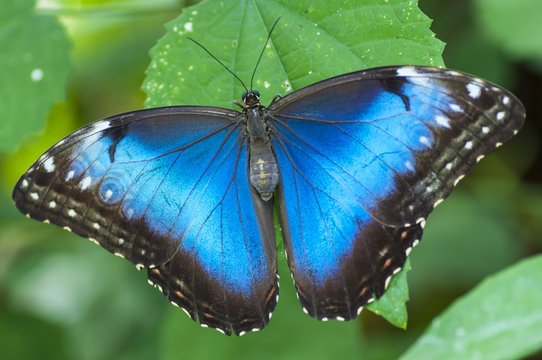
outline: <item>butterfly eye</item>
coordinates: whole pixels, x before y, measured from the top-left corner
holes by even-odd
[[[253,93],[255,96],[259,98],[260,96],[260,95],[259,91],[255,90],[254,89]]]
[[[241,99],[244,101],[245,100],[248,93],[249,92],[245,92],[241,95]]]

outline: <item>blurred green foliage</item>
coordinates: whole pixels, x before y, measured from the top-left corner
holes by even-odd
[[[283,261],[281,265],[281,297],[270,325],[262,331],[239,338],[221,336],[215,330],[199,328],[155,290],[145,285],[146,275],[135,271],[131,264],[70,233],[27,219],[16,211],[9,197],[14,182],[39,155],[62,137],[86,123],[108,115],[144,107],[141,83],[148,95],[146,105],[195,104],[229,107],[242,91],[234,79],[184,37],[185,23],[192,22],[192,35],[234,70],[244,80],[249,78],[266,35],[265,28],[281,15],[281,25],[303,24],[282,33],[263,59],[254,82],[268,100],[276,93],[282,94],[329,76],[361,68],[394,63],[440,63],[442,45],[427,31],[431,20],[416,9],[416,4],[398,0],[361,0],[339,13],[331,1],[209,1],[183,11],[184,2],[173,0],[152,1],[132,0],[67,0],[32,2],[7,1],[0,5],[0,96],[0,140],[2,148],[19,150],[0,154],[0,359],[63,359],[232,358],[325,359],[337,356],[343,358],[396,359],[417,341],[404,358],[437,358],[425,346],[438,337],[441,351],[453,358],[475,354],[483,358],[519,358],[542,349],[542,305],[542,261],[539,256],[519,262],[542,249],[542,173],[539,166],[542,123],[540,105],[534,95],[542,92],[539,43],[541,11],[537,0],[457,0],[420,0],[420,8],[435,21],[431,28],[447,45],[443,56],[447,67],[474,73],[516,91],[527,107],[527,126],[518,136],[482,162],[429,219],[422,242],[411,256],[409,316],[408,330],[400,330],[367,311],[351,323],[319,322],[302,313]],[[53,67],[44,71],[43,89],[33,90],[32,72],[36,64],[20,66],[23,82],[12,67],[29,52]],[[196,78],[190,65],[206,71],[207,79]],[[8,36],[22,28],[31,36]],[[55,35],[60,44],[46,38],[59,30],[66,35]],[[216,19],[216,27],[203,27],[208,19]],[[57,30],[47,31],[35,27],[43,23]],[[470,292],[440,315],[445,308],[465,293]],[[480,346],[479,333],[489,341]],[[453,351],[474,347],[471,353]],[[495,315],[502,315],[502,322],[496,324]],[[505,345],[513,352],[497,351]],[[10,108],[7,98],[19,105]]]

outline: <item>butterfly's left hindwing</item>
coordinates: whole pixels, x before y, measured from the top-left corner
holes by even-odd
[[[271,120],[274,144],[282,179],[278,194],[281,224],[289,263],[304,310],[316,318],[350,319],[357,315],[365,303],[382,294],[391,275],[402,268],[408,252],[420,239],[425,220],[434,207],[448,195],[456,184],[479,160],[513,136],[523,124],[525,115],[522,105],[511,93],[485,81],[458,72],[428,67],[406,66],[379,68],[343,75],[314,84],[288,95],[271,105],[267,115]]]
[[[156,284],[173,303],[183,308],[194,320],[198,317],[201,324],[217,328],[228,334],[239,334],[265,326],[276,303],[277,294],[276,259],[272,221],[272,204],[263,202],[248,184],[248,159],[246,141],[239,125],[239,113],[224,109],[197,107],[171,107],[145,110],[118,115],[90,124],[59,142],[43,155],[21,178],[14,189],[13,198],[20,211],[35,219],[56,224],[94,241],[110,251],[148,269],[150,281]]]

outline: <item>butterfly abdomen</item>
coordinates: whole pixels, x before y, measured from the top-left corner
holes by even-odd
[[[260,106],[247,109],[246,115],[247,127],[247,132],[249,143],[249,175],[250,183],[258,192],[265,202],[271,198],[279,180],[279,171],[276,158],[273,151],[270,138]]]
[[[279,171],[275,157],[270,147],[252,147],[250,153],[249,177],[251,185],[257,190],[263,200],[267,201],[271,198],[279,180]]]

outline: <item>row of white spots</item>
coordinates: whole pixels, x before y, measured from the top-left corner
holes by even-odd
[[[177,303],[173,300],[170,300],[170,303],[174,306],[181,309],[191,320],[192,317],[187,309]],[[149,278],[147,281],[149,285],[158,288],[161,293],[165,295],[162,287],[158,284],[153,283]],[[250,330],[246,331],[242,331],[238,333],[238,336],[242,336],[248,332],[256,332],[262,329],[255,327]],[[179,287],[184,287],[183,283],[178,279],[175,279]],[[213,328],[222,334],[226,334],[224,330],[220,328]],[[209,328],[209,324],[201,323],[200,321],[200,326],[204,328]],[[271,311],[268,315],[268,320],[271,320],[273,314]],[[153,269],[153,272],[160,274],[159,269]],[[275,300],[278,304],[279,297],[277,293]],[[135,266],[139,271],[139,266],[143,267],[143,265],[139,264]],[[277,273],[277,279],[279,279],[279,275]]]
[[[405,251],[406,256],[408,257],[410,254],[413,248],[417,246],[419,243],[419,239],[417,239],[413,241],[412,246],[408,247]]]

